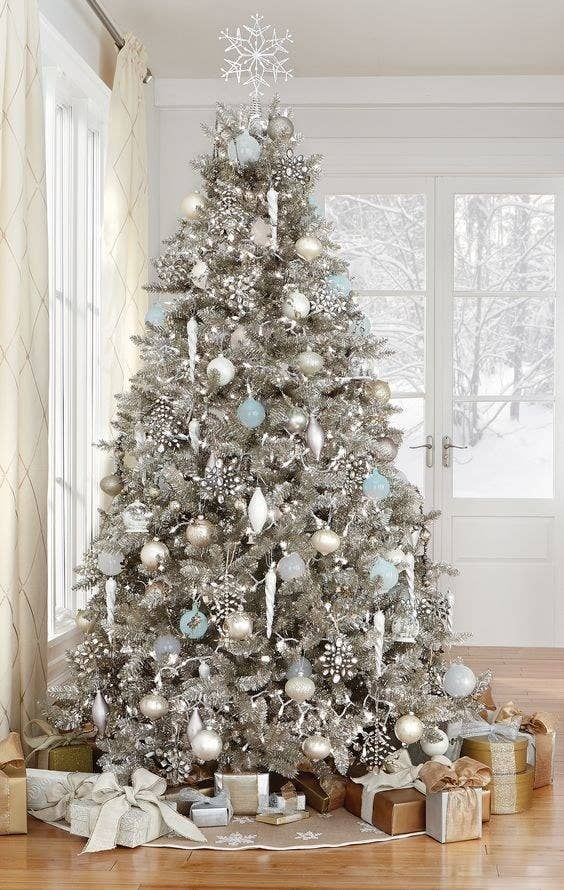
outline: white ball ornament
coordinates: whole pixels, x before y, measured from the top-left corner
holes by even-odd
[[[462,698],[471,695],[476,685],[476,679],[475,675],[471,669],[462,663],[456,662],[450,665],[446,671],[443,678],[443,687],[446,693],[454,698]]]
[[[306,565],[303,559],[299,553],[293,551],[282,557],[278,563],[277,568],[278,573],[281,579],[285,581],[297,579],[303,577],[306,571]]]
[[[445,754],[449,746],[449,740],[447,734],[441,730],[437,729],[432,733],[436,740],[427,739],[424,735],[420,741],[421,747],[424,753],[430,757],[433,757]]]
[[[197,191],[186,195],[181,204],[181,211],[187,219],[194,219],[199,215],[205,206],[205,202],[202,196]]]
[[[311,543],[320,554],[324,555],[328,555],[337,551],[341,544],[340,536],[330,529],[328,528],[323,528],[314,533],[311,537]]]
[[[247,639],[252,635],[253,629],[253,622],[251,617],[245,612],[233,612],[226,617],[224,624],[224,629],[226,633],[231,640],[239,641]]]
[[[169,712],[169,703],[163,696],[157,693],[152,693],[143,697],[139,703],[139,708],[142,714],[146,717],[153,720],[161,718]]]
[[[288,413],[287,429],[292,433],[302,432],[307,428],[308,422],[308,415],[302,408],[294,408]]]
[[[272,230],[270,224],[265,221],[264,219],[259,217],[253,221],[250,231],[251,240],[258,246],[266,247],[270,245],[272,236]]]
[[[166,561],[170,554],[167,546],[159,541],[153,540],[145,543],[140,554],[140,558],[143,565],[148,571],[155,571]]]
[[[410,713],[400,717],[395,723],[394,730],[396,736],[401,743],[408,745],[414,743],[420,740],[422,736],[424,728],[423,723],[414,714]]]
[[[216,760],[220,755],[223,745],[221,738],[215,731],[207,729],[203,729],[192,738],[191,743],[191,747],[194,754],[198,759],[205,761]]]
[[[309,314],[311,308],[309,299],[302,293],[296,290],[290,293],[285,299],[282,310],[283,315],[290,320],[295,321],[306,318]]]
[[[302,750],[306,757],[313,761],[317,761],[322,760],[329,756],[331,752],[331,744],[329,739],[318,734],[315,734],[305,739],[302,745]]]
[[[320,354],[308,349],[296,356],[295,363],[296,367],[298,367],[306,377],[312,377],[321,372],[324,366],[324,359]]]
[[[208,378],[217,377],[218,382],[221,387],[225,386],[233,380],[236,371],[235,367],[231,361],[223,355],[219,355],[208,363],[206,371]]]
[[[315,692],[315,685],[311,678],[301,674],[299,674],[288,679],[285,685],[285,694],[291,699],[299,703],[304,702],[312,698]]]
[[[308,262],[310,262],[317,258],[322,253],[322,243],[317,237],[310,235],[305,235],[298,239],[295,244],[295,251],[298,256]]]

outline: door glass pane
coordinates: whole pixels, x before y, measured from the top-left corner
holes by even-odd
[[[357,302],[370,322],[371,331],[374,336],[386,338],[388,349],[393,350],[393,354],[374,361],[372,370],[375,375],[388,381],[393,391],[404,393],[422,393],[424,389],[424,353],[425,301],[423,295],[377,296],[362,292],[357,295]]]
[[[455,297],[454,306],[453,358],[454,364],[454,397],[487,396],[523,397],[528,396],[550,396],[553,391],[554,319],[554,300],[550,297],[524,297],[511,295],[495,297]]]
[[[424,398],[405,398],[403,399],[393,399],[393,405],[402,409],[400,414],[392,415],[390,421],[391,425],[402,430],[404,439],[396,460],[395,464],[406,476],[409,481],[418,487],[420,491],[424,494],[425,462],[426,449],[411,450],[409,446],[422,444],[425,440],[424,419]]]
[[[458,445],[466,445],[468,450],[453,450],[453,492],[455,497],[477,498],[553,498],[553,407],[550,400],[545,402],[455,402],[453,409],[453,442]]]
[[[353,286],[358,290],[425,290],[425,196],[421,194],[365,194],[359,195],[330,195],[326,197],[326,218],[334,225],[334,241],[342,247],[341,254],[350,263]]]
[[[454,200],[454,267],[455,289],[485,291],[542,291],[554,289],[554,194],[457,194]]]

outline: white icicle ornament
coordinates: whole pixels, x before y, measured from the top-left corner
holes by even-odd
[[[252,496],[247,509],[250,524],[252,529],[255,534],[259,534],[262,530],[268,518],[268,507],[261,488],[257,486]]]
[[[191,743],[195,736],[204,729],[204,726],[199,713],[198,708],[194,708],[188,723],[187,730],[187,738]]]
[[[191,317],[187,323],[187,336],[188,344],[189,366],[189,377],[191,382],[194,382],[195,378],[195,369],[197,353],[197,341],[198,325],[195,317]]]

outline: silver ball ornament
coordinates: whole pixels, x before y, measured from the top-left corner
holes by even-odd
[[[267,129],[267,133],[270,138],[277,141],[288,141],[294,133],[294,126],[292,122],[288,117],[281,115],[273,115],[269,120]]]
[[[100,487],[102,491],[112,497],[114,497],[120,494],[124,487],[123,478],[117,474],[110,474],[102,478],[100,482]]]
[[[199,517],[189,524],[186,529],[186,538],[189,544],[198,549],[205,549],[212,545],[217,539],[217,528],[209,521],[201,517]]]
[[[420,740],[422,736],[424,728],[423,723],[414,714],[410,713],[400,717],[395,723],[394,730],[396,736],[401,743],[408,745]]]
[[[185,196],[181,203],[181,211],[187,219],[193,219],[199,216],[205,205],[204,199],[198,192],[192,192]]]
[[[314,533],[311,537],[311,543],[320,554],[324,555],[328,555],[337,551],[341,544],[341,540],[338,534],[328,528],[323,528]]]
[[[312,679],[302,674],[299,674],[288,679],[285,685],[285,692],[288,697],[294,701],[301,703],[306,701],[312,698],[315,692],[315,685]]]
[[[331,744],[329,739],[318,734],[315,734],[305,739],[302,745],[302,750],[306,757],[313,761],[317,761],[322,760],[329,756],[331,752]]]
[[[310,301],[304,294],[296,290],[287,295],[282,308],[282,314],[290,320],[294,321],[306,318],[309,314],[310,310]]]
[[[420,745],[424,753],[430,757],[434,757],[445,754],[449,746],[449,740],[447,734],[441,730],[435,729],[433,733],[437,740],[432,740],[425,737],[425,734],[420,741]]]
[[[294,408],[288,413],[287,429],[292,433],[302,432],[307,428],[308,422],[308,416],[306,412],[300,408]]]
[[[169,703],[163,696],[158,693],[150,693],[142,698],[139,703],[139,709],[143,715],[149,719],[154,720],[161,718],[169,712]]]
[[[167,546],[163,542],[153,540],[145,543],[140,554],[140,558],[143,565],[148,571],[155,571],[166,561],[170,554]]]
[[[233,612],[227,616],[224,622],[224,630],[230,639],[237,641],[248,639],[252,635],[253,629],[253,620],[246,612]]]
[[[216,760],[220,755],[223,745],[221,737],[215,731],[207,729],[203,729],[192,738],[191,743],[191,747],[194,754],[198,759],[205,761]]]
[[[378,460],[385,462],[393,461],[396,457],[400,448],[393,439],[388,436],[380,437],[376,442],[376,456]]]
[[[307,377],[312,377],[319,373],[324,368],[324,359],[320,354],[308,349],[303,352],[298,354],[295,359],[295,364],[302,372]]]
[[[450,665],[446,671],[443,678],[443,687],[446,693],[454,698],[462,698],[471,695],[476,685],[476,678],[474,672],[468,667],[461,663],[455,662]]]
[[[322,243],[317,237],[310,235],[305,235],[298,239],[295,244],[295,251],[298,256],[308,262],[310,262],[317,258],[322,253]]]

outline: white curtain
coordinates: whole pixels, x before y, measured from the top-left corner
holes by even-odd
[[[102,296],[102,363],[101,405],[103,436],[111,436],[109,423],[115,411],[114,396],[126,388],[130,377],[138,367],[138,350],[131,342],[131,336],[142,332],[148,304],[145,288],[148,272],[148,190],[145,101],[143,79],[147,69],[146,50],[135,37],[128,34],[118,55],[110,106],[104,199],[103,241],[104,245],[104,270]]]
[[[45,192],[44,137],[37,0],[1,0],[0,11],[0,281],[0,739],[10,728],[16,730],[34,715],[36,701],[44,695],[46,680],[47,618],[47,555],[46,551],[48,379],[49,370],[47,230]]]

